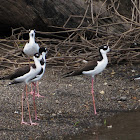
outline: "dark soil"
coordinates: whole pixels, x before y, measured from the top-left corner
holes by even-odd
[[[93,105],[91,92],[91,79],[85,75],[65,78],[61,78],[62,71],[61,69],[52,67],[53,68],[46,68],[46,72],[42,79],[39,83],[40,83],[40,94],[46,97],[44,98],[36,98],[37,111],[39,120],[35,121],[39,123],[39,126],[21,125],[21,96],[23,89],[24,84],[22,84],[7,86],[9,81],[0,81],[0,91],[1,95],[0,102],[0,139],[3,140],[43,140],[68,139],[65,137],[85,132],[92,127],[99,127],[103,124],[103,120],[108,117],[112,116],[117,113],[126,111],[135,110],[140,107],[140,90],[139,81],[130,80],[130,77],[139,73],[140,65],[134,65],[129,64],[125,65],[117,65],[108,67],[102,74],[96,76],[95,83],[95,96],[97,112],[97,115],[94,115]],[[31,115],[34,122],[34,113],[32,101],[32,97],[33,96],[29,95],[30,106],[32,114]],[[27,106],[25,101],[24,112],[24,116],[25,120],[29,122]]]

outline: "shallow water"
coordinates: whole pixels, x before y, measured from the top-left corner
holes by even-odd
[[[129,112],[121,113],[112,117],[107,119],[103,125],[104,126],[99,127],[95,129],[96,128],[91,129],[84,134],[82,134],[78,136],[75,136],[67,139],[76,140],[140,140],[140,109],[139,111],[131,112]]]

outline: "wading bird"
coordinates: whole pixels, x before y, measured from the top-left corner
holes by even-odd
[[[107,54],[110,50],[109,46],[106,45],[99,47],[100,59],[101,60],[95,60],[88,63],[83,67],[73,71],[71,71],[62,76],[66,77],[79,75],[83,74],[88,75],[92,77],[92,85],[91,90],[93,101],[94,109],[94,113],[97,114],[95,104],[94,93],[94,89],[93,85],[94,81],[94,76],[102,72],[106,67],[108,63],[108,61]]]
[[[39,45],[35,42],[35,30],[28,30],[30,31],[29,34],[29,43],[26,43],[24,47],[23,52],[25,54],[29,57],[34,55],[34,54],[39,52],[39,47],[40,49]]]
[[[30,124],[31,125],[37,125],[37,123],[33,123],[31,119],[30,109],[29,106],[28,97],[27,84],[28,86],[30,82],[40,73],[41,73],[42,69],[42,67],[41,63],[45,62],[44,61],[44,60],[41,54],[37,53],[33,56],[34,62],[34,64],[26,66],[27,67],[23,67],[18,69],[13,73],[7,76],[3,77],[0,78],[0,80],[11,80],[13,81],[9,83],[9,85],[21,83],[25,83],[25,86],[24,91],[22,94],[22,117],[21,124],[29,124],[29,123],[25,122],[23,118],[23,108],[24,92],[26,95],[26,99],[28,108],[29,116]],[[35,93],[33,93],[33,101],[35,113],[35,118],[37,121],[37,115],[35,103]]]
[[[38,82],[42,77],[45,71],[46,65],[46,58],[47,48],[43,47],[39,49],[39,53],[42,54],[43,60],[45,61],[42,61],[41,65],[42,69],[41,70],[39,74],[38,72],[38,76],[37,74],[35,78],[30,81],[32,82],[31,86],[31,90],[30,94],[32,94],[36,91],[34,91],[33,92],[32,85],[33,84],[35,88],[35,90],[37,90],[37,93],[34,95],[38,97],[43,97],[45,96],[41,96],[39,93],[39,86]]]

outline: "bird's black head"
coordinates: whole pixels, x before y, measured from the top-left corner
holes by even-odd
[[[110,50],[109,46],[105,45],[99,47],[99,51],[101,58],[102,61],[103,57],[102,55],[105,54],[106,55]]]
[[[102,45],[104,46],[100,46],[99,49],[100,51],[101,49],[105,51],[110,47],[106,45]]]
[[[34,61],[37,60],[39,61],[43,61],[44,63],[43,55],[39,53],[35,53],[37,54],[34,54],[33,59],[34,57]]]
[[[34,30],[29,29],[29,33],[32,31],[34,31],[34,34],[36,32],[35,28]]]
[[[110,50],[109,46],[105,45],[99,47],[99,52],[102,54],[109,52]]]
[[[39,53],[43,54],[42,53],[42,52],[47,53],[47,48],[43,47],[42,47],[39,49]]]

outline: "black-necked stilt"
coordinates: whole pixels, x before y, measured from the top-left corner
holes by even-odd
[[[74,71],[72,71],[64,75],[64,77],[74,76],[83,74],[88,75],[92,77],[92,86],[91,91],[93,99],[94,111],[95,114],[97,114],[95,105],[94,92],[93,84],[94,82],[94,76],[102,72],[106,67],[108,63],[108,61],[107,54],[110,50],[109,46],[105,45],[100,47],[99,48],[99,52],[101,57],[99,61],[93,61],[88,63],[83,67]]]
[[[31,119],[29,104],[28,99],[27,85],[31,82],[31,80],[35,78],[42,70],[41,62],[44,61],[43,56],[38,53],[37,53],[33,56],[34,62],[35,63],[29,66],[24,67],[16,70],[14,73],[4,77],[0,78],[0,80],[7,80],[5,79],[14,80],[10,83],[9,84],[9,85],[14,84],[20,83],[24,82],[25,84],[25,88],[27,103],[29,115],[30,124],[32,125],[36,125],[38,123],[33,123]],[[23,103],[24,93],[23,91],[22,98],[22,119],[21,124],[29,124],[26,122],[24,122],[23,115]],[[37,119],[37,116],[35,102],[35,92],[33,95],[34,106],[35,112],[35,119]]]
[[[40,49],[39,45],[35,42],[35,30],[28,30],[30,31],[29,34],[29,43],[26,43],[23,50],[23,53],[27,55],[28,56],[33,56],[34,54],[39,52],[39,47]]]
[[[35,54],[36,53],[42,53],[41,50],[42,50],[39,46],[35,41],[35,30],[30,30],[29,35],[29,43],[26,43],[25,48],[24,46],[23,53],[25,54],[29,57]],[[40,97],[44,97],[39,94],[38,81],[37,83],[37,88],[38,92],[36,96]],[[31,92],[29,93],[33,94],[32,88],[32,84],[35,86],[36,86],[36,83],[32,83],[31,84]],[[33,81],[33,82],[38,80],[39,78]],[[29,61],[30,63],[30,60]]]
[[[41,66],[42,68],[39,74],[38,72],[38,76],[37,74],[36,77],[33,79],[31,81],[35,87],[35,90],[37,85],[37,92],[36,96],[39,97],[43,97],[45,96],[41,96],[39,93],[39,87],[38,82],[42,77],[45,71],[46,65],[46,58],[47,48],[43,47],[39,49],[39,53],[42,54],[43,60],[45,61],[42,62],[41,60]],[[32,84],[31,87],[31,92],[30,93],[32,94],[36,91],[34,90],[33,92],[32,88]]]

